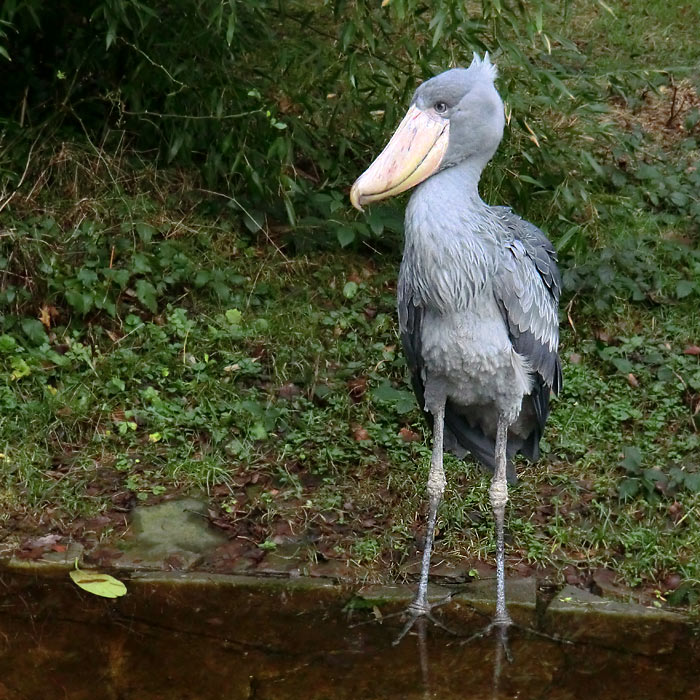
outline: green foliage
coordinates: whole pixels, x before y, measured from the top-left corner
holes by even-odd
[[[562,10],[544,0],[526,5],[483,0],[477,5],[451,0],[427,6],[415,0],[396,0],[381,8],[379,3],[278,3],[267,0],[200,3],[122,0],[93,0],[83,4],[18,0],[2,4],[0,19],[7,25],[4,47],[14,63],[4,89],[6,142],[6,188],[18,183],[24,166],[22,143],[30,144],[32,133],[16,128],[27,121],[63,136],[78,133],[111,152],[126,144],[158,153],[159,162],[199,167],[209,188],[217,187],[230,196],[230,207],[252,232],[284,220],[292,228],[297,246],[320,245],[328,228],[342,247],[359,240],[378,239],[401,232],[400,205],[377,206],[365,217],[348,216],[347,187],[380,149],[399,120],[417,83],[454,64],[468,65],[474,51],[490,50],[502,72],[499,87],[506,101],[509,125],[501,152],[487,174],[483,187],[489,201],[506,201],[527,216],[536,207],[553,229],[570,236],[592,218],[591,188],[607,176],[598,159],[611,127],[596,116],[605,111],[606,84],[581,71],[586,59],[575,43],[556,33]],[[80,307],[91,305],[77,284],[70,297]],[[140,302],[152,307],[153,292],[141,285]]]
[[[673,229],[663,229],[660,219],[636,214],[627,215],[618,213],[609,223],[620,231],[616,239],[593,255],[577,254],[563,270],[563,282],[566,293],[582,295],[600,311],[608,311],[622,300],[655,304],[674,303],[685,298],[693,299],[700,295],[700,250],[687,239],[679,239]]]
[[[112,318],[146,310],[153,315],[158,312],[158,298],[199,289],[226,304],[236,299],[236,289],[244,279],[231,268],[212,266],[202,269],[200,255],[203,245],[195,240],[188,248],[178,245],[171,237],[174,222],[152,225],[130,218],[129,206],[125,206],[112,213],[102,212],[71,227],[64,222],[60,224],[51,216],[31,216],[13,223],[0,242],[0,264],[5,274],[5,283],[0,291],[0,310],[9,329],[19,320],[11,312],[21,312],[38,302],[46,307],[61,308],[80,318],[103,312]],[[37,343],[41,339],[42,325],[38,320],[21,320],[24,333]]]
[[[377,3],[179,3],[94,0],[84,4],[14,0],[0,7],[0,60],[8,66],[0,125],[0,490],[1,518],[50,510],[59,518],[111,509],[120,493],[144,502],[188,488],[207,489],[226,522],[264,550],[275,547],[278,526],[309,534],[310,556],[341,557],[397,575],[415,550],[430,444],[397,347],[393,284],[403,204],[389,203],[359,215],[349,211],[346,188],[387,140],[418,81],[487,48],[495,55],[510,120],[502,150],[484,175],[485,199],[510,204],[555,235],[562,256],[564,389],[553,405],[539,466],[518,465],[522,480],[510,498],[513,553],[538,565],[611,567],[631,584],[659,582],[670,571],[683,579],[672,601],[697,602],[700,495],[698,421],[700,403],[698,210],[697,113],[688,108],[669,130],[666,97],[697,56],[695,34],[676,23],[673,43],[637,39],[666,29],[648,17],[681,17],[681,10],[659,0],[615,6],[616,20],[600,5],[521,4],[393,1],[384,9]],[[437,551],[450,557],[493,555],[487,479],[472,465],[447,457],[448,487],[438,524]],[[305,256],[279,250],[291,236],[298,252],[312,247],[368,244],[365,258],[349,250]],[[652,105],[664,118],[647,120]]]
[[[388,381],[384,380],[373,390],[373,398],[388,405],[399,414],[406,413],[414,409],[415,402],[415,398],[412,391],[393,388]]]
[[[92,207],[92,227],[70,228],[72,206],[53,214],[54,227],[22,239],[22,259],[44,265],[42,255],[55,255],[52,271],[44,272],[41,306],[57,308],[44,323],[32,315],[38,308],[18,292],[0,335],[0,451],[4,454],[2,487],[26,508],[38,510],[49,504],[70,516],[110,508],[114,490],[145,502],[191,487],[207,488],[232,527],[245,523],[249,537],[265,550],[273,546],[279,523],[293,523],[297,532],[313,531],[319,522],[335,522],[318,542],[326,557],[339,557],[395,575],[415,551],[416,513],[421,511],[430,449],[420,412],[405,382],[405,366],[397,347],[392,282],[396,275],[394,258],[376,256],[372,261],[344,252],[341,257],[286,258],[229,231],[227,223],[180,216],[165,204],[141,196],[127,201],[122,223],[131,232],[129,256],[144,255],[153,270],[131,275],[123,293],[114,298],[116,315],[94,308],[86,315],[76,312],[51,276],[64,279],[66,261],[76,262],[92,245],[103,251],[106,263],[85,270],[108,269],[115,232],[111,208]],[[573,557],[592,566],[611,566],[633,584],[673,570],[689,581],[698,576],[696,557],[689,557],[698,531],[697,437],[698,357],[682,349],[700,333],[690,296],[675,300],[652,324],[652,301],[614,298],[602,315],[589,292],[581,292],[582,307],[574,309],[580,335],[563,331],[563,358],[574,350],[582,356],[578,364],[566,362],[564,389],[553,408],[546,436],[547,459],[532,470],[520,463],[521,485],[511,493],[512,548],[531,562],[564,566]],[[448,490],[439,517],[437,551],[448,556],[492,556],[493,532],[487,497],[488,479],[473,465],[447,458]],[[171,285],[164,282],[163,246],[171,246],[182,260],[201,261]],[[156,315],[137,295],[136,281],[148,281],[156,291]],[[616,331],[596,340],[587,325],[607,318]],[[227,271],[226,294],[209,287],[214,270]],[[659,274],[675,275],[675,261],[659,256]],[[108,473],[111,486],[95,495],[100,473]],[[147,221],[153,230],[143,241],[135,223]],[[673,506],[684,521],[676,528],[668,514]],[[112,259],[112,270],[128,254],[122,251]],[[190,235],[172,235],[178,221]],[[630,372],[638,379],[637,389],[628,382]]]

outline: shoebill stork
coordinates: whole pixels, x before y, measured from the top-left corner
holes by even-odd
[[[429,514],[418,593],[409,610],[409,626],[421,615],[430,616],[427,585],[436,516],[446,483],[443,462],[443,448],[463,457],[469,453],[493,474],[489,494],[495,522],[497,545],[497,607],[491,626],[504,630],[512,623],[505,604],[504,519],[509,483],[517,480],[511,458],[518,452],[533,461],[539,458],[539,442],[549,411],[550,392],[558,393],[562,383],[558,347],[558,306],[560,283],[554,247],[540,230],[505,207],[490,207],[479,197],[478,184],[482,170],[494,154],[502,138],[505,123],[503,103],[495,87],[496,69],[486,54],[482,61],[476,54],[468,69],[453,68],[419,85],[402,122],[384,150],[352,186],[350,198],[356,209],[414,188],[405,213],[405,246],[399,274],[397,297],[400,333],[417,398],[432,426],[433,444],[428,482]]]

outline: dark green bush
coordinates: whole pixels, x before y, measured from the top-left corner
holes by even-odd
[[[590,116],[601,110],[599,86],[581,76],[584,59],[573,44],[550,34],[547,23],[559,10],[542,0],[526,4],[486,0],[475,5],[453,0],[427,5],[415,0],[394,0],[383,8],[376,2],[275,2],[268,0],[217,2],[110,0],[67,1],[11,0],[0,9],[3,53],[12,58],[12,70],[5,75],[4,98],[5,149],[2,156],[6,192],[19,181],[25,161],[7,150],[20,125],[28,144],[39,127],[44,141],[52,128],[62,138],[89,138],[94,147],[113,152],[125,144],[162,164],[194,166],[201,171],[206,187],[225,193],[250,229],[275,221],[291,226],[298,244],[327,229],[344,245],[361,238],[376,238],[401,228],[396,205],[378,209],[371,219],[349,217],[345,192],[398,122],[418,82],[454,64],[468,65],[474,51],[490,50],[502,74],[499,85],[508,105],[509,129],[503,148],[484,181],[487,199],[506,201],[528,215],[534,208],[562,233],[590,218],[588,188],[604,172],[580,136],[593,128],[600,144],[606,128]],[[576,79],[575,94],[566,84]]]

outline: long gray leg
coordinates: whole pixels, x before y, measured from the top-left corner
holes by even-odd
[[[417,595],[410,607],[411,612],[419,614],[427,614],[430,610],[427,595],[428,579],[437,513],[445,489],[446,481],[443,465],[443,438],[445,405],[443,400],[433,413],[433,447],[427,489],[429,500],[429,515]]]
[[[495,453],[496,461],[496,467],[489,491],[490,499],[494,515],[497,544],[496,558],[497,568],[497,589],[496,612],[493,623],[500,626],[510,626],[512,622],[506,607],[505,588],[504,521],[506,504],[508,500],[508,489],[506,477],[507,447],[507,434],[509,423],[506,419],[505,415],[501,414],[498,421]]]
[[[393,644],[397,645],[409,631],[418,618],[425,616],[435,624],[444,628],[442,624],[432,616],[427,593],[431,554],[432,549],[438,508],[444,492],[446,481],[443,464],[443,440],[445,403],[444,399],[438,402],[436,408],[430,410],[433,414],[433,446],[427,488],[429,500],[429,514],[423,554],[420,578],[416,597],[408,609],[409,618]]]

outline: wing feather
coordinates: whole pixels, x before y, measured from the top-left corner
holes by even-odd
[[[494,291],[510,334],[514,349],[526,359],[533,371],[539,375],[547,387],[558,393],[561,386],[561,368],[557,352],[559,336],[558,329],[558,306],[561,289],[556,253],[551,243],[537,227],[521,218],[505,207],[495,207],[506,234],[503,251],[504,257],[494,280]]]

